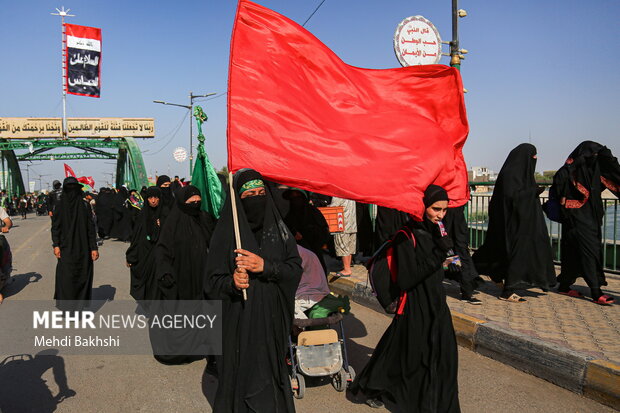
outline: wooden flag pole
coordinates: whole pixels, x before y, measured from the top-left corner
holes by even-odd
[[[236,244],[236,249],[241,249],[241,241],[236,203],[236,194],[234,193],[233,180],[233,176],[232,172],[229,172],[229,185],[231,201],[234,228]],[[247,301],[247,293],[246,289],[242,289],[244,301]]]

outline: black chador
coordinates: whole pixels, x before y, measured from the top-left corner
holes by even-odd
[[[489,225],[484,243],[472,257],[479,273],[490,276],[497,283],[503,282],[504,290],[501,297],[513,301],[524,300],[514,294],[515,290],[537,287],[546,291],[556,283],[550,242],[539,197],[541,191],[535,183],[536,148],[530,144],[521,144],[512,150],[501,169],[497,179],[489,206]]]
[[[131,213],[127,206],[127,202],[129,194],[125,187],[121,187],[114,196],[112,204],[112,208],[114,217],[114,222],[111,229],[110,236],[121,241],[129,241],[131,236],[132,230]]]
[[[106,238],[110,236],[111,231],[114,221],[114,214],[113,207],[115,200],[115,194],[110,188],[101,188],[96,199],[96,212],[98,232],[101,238]]]
[[[159,310],[153,310],[154,303],[148,303],[149,311],[162,312],[161,315],[175,313],[177,300],[203,300],[203,281],[204,269],[209,251],[209,244],[213,228],[213,218],[207,213],[200,210],[201,201],[191,201],[192,197],[201,195],[199,189],[190,185],[180,189],[173,209],[165,219],[158,241],[154,250],[156,267],[155,274],[158,290],[158,299],[162,300],[156,306]],[[179,355],[179,349],[199,341],[201,334],[200,329],[165,329],[151,328],[149,331],[155,359],[164,364],[180,364],[197,360],[205,355]]]
[[[163,299],[192,300],[199,300],[203,298],[203,287],[204,271],[214,224],[214,218],[209,214],[200,210],[201,201],[187,203],[185,202],[195,195],[201,196],[200,191],[195,187],[190,185],[182,188],[177,192],[179,196],[170,214],[166,217],[155,249],[156,273],[160,292]]]
[[[168,216],[172,210],[174,206],[174,197],[171,186],[170,179],[167,175],[162,175],[157,178],[156,186],[159,187],[162,193],[161,201],[162,205],[162,214],[164,218]]]
[[[603,217],[605,213],[601,195],[605,188],[609,189],[616,197],[620,197],[620,165],[608,148],[592,141],[584,141],[572,152],[564,165],[555,175],[552,190],[562,206],[561,274],[558,278],[560,292],[569,293],[570,287],[578,277],[583,277],[591,290],[592,298],[603,305],[612,301],[608,295],[599,300],[602,295],[601,286],[607,285],[603,269],[602,233],[601,229]]]
[[[155,300],[160,298],[159,290],[155,273],[155,258],[153,254],[155,245],[158,241],[161,228],[163,224],[163,219],[161,216],[162,207],[161,203],[161,192],[159,188],[153,186],[144,191],[145,194],[144,205],[136,219],[131,240],[131,244],[126,253],[126,260],[130,267],[131,278],[130,289],[131,296],[137,300]],[[159,202],[155,207],[150,206],[148,199],[156,198]]]
[[[368,363],[352,384],[351,390],[355,393],[361,390],[369,399],[368,403],[375,408],[378,400],[390,400],[404,411],[420,413],[427,412],[456,413],[460,412],[457,381],[458,359],[456,339],[443,285],[444,273],[442,264],[452,244],[444,241],[449,237],[442,237],[438,226],[425,217],[423,222],[408,221],[402,229],[414,235],[415,245],[405,232],[399,231],[393,240],[394,252],[397,269],[397,284],[402,293],[398,306],[403,308],[394,318],[377,345]],[[437,201],[448,201],[447,193],[441,188],[433,185],[425,193],[424,203],[427,208]]]
[[[287,345],[293,319],[295,293],[302,273],[301,260],[298,254],[295,239],[282,220],[271,197],[269,189],[264,187],[261,175],[252,170],[243,170],[234,175],[234,193],[227,197],[222,214],[214,233],[206,270],[205,293],[208,299],[221,299],[223,311],[223,355],[217,358],[219,381],[213,412],[220,413],[268,412],[273,413],[294,412],[293,397],[286,363]],[[249,285],[246,302],[234,283],[232,275],[236,268],[234,231],[231,201],[232,196],[236,197],[242,248],[264,259],[264,271],[255,273],[249,272]],[[266,194],[241,199],[240,194],[246,188],[264,188]]]
[[[63,192],[60,202],[56,207],[52,220],[51,232],[53,244],[57,258],[54,300],[76,300],[82,303],[59,303],[59,308],[63,310],[80,309],[87,305],[91,298],[94,268],[93,260],[98,258],[96,239],[96,231],[89,204],[83,198],[82,186],[74,177],[69,177],[64,180],[63,187]]]
[[[472,299],[472,295],[477,288],[483,281],[479,276],[469,251],[469,231],[464,212],[464,206],[449,208],[443,220],[446,231],[453,241],[454,245],[454,252],[460,257],[462,265],[459,279],[457,279],[461,286],[462,299],[474,304],[481,302],[476,299]],[[451,278],[449,270],[446,274],[447,278]]]

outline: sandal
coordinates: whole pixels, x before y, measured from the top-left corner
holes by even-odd
[[[337,272],[335,275],[335,277],[341,278],[342,277],[347,278],[345,277],[349,277],[353,274],[344,274],[341,272]]]
[[[592,301],[595,303],[601,305],[610,305],[615,302],[615,299],[612,297],[606,294],[604,294],[600,296],[595,300]]]
[[[384,405],[382,401],[380,399],[376,398],[370,398],[366,400],[366,404],[372,408],[374,408],[376,409],[384,407]]]
[[[578,291],[571,289],[567,290],[569,291],[558,291],[558,294],[565,295],[570,297],[581,298],[583,297],[583,294]]]
[[[522,297],[521,297],[515,293],[513,293],[508,297],[506,298],[501,296],[497,298],[501,299],[500,300],[518,303],[519,302],[526,302],[527,300]]]

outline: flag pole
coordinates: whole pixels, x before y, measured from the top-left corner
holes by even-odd
[[[62,38],[62,72],[61,76],[62,80],[62,106],[63,110],[62,123],[62,139],[67,139],[67,130],[66,109],[67,87],[65,74],[66,74],[67,57],[66,54],[66,38],[65,17],[75,17],[67,13],[71,10],[69,9],[65,10],[63,5],[60,10],[56,8],[57,13],[51,13],[52,15],[56,15],[61,16]]]
[[[229,185],[231,201],[233,221],[236,244],[236,249],[241,249],[241,240],[239,226],[237,210],[236,203],[236,197],[234,192],[233,183],[233,176],[232,172],[229,172]],[[242,289],[244,301],[247,301],[247,294],[246,289]]]

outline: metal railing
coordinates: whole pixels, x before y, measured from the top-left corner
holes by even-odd
[[[603,258],[603,267],[606,272],[620,273],[620,264],[618,260],[620,253],[620,243],[618,239],[620,219],[620,201],[616,199],[603,198],[603,204],[605,212],[603,217],[602,234]],[[471,248],[476,249],[484,242],[488,225],[488,208],[492,193],[493,183],[471,183],[472,187],[481,188],[488,188],[488,192],[473,191],[466,212],[466,217],[469,228],[469,240]],[[560,264],[561,256],[561,224],[549,220],[545,218],[552,248],[554,261]],[[540,196],[541,204],[547,200],[549,196]],[[544,187],[550,184],[539,184]]]

